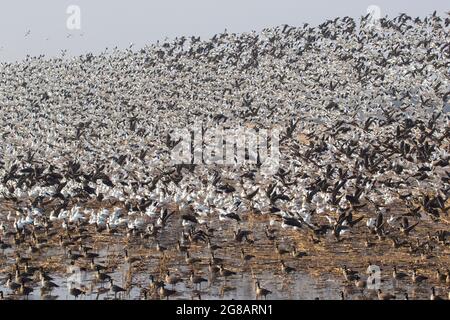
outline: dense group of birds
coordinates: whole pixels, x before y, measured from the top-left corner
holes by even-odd
[[[60,58],[30,57],[17,63],[0,63],[0,204],[0,272],[3,277],[1,299],[25,297],[59,298],[51,293],[63,283],[55,281],[72,273],[57,266],[76,267],[92,275],[93,291],[83,284],[70,282],[68,294],[76,298],[94,292],[97,297],[129,297],[133,288],[140,288],[137,298],[167,298],[188,292],[194,297],[206,296],[219,283],[238,280],[243,272],[252,272],[254,297],[283,297],[283,291],[264,283],[263,270],[292,279],[299,275],[302,258],[314,259],[314,250],[323,249],[322,255],[331,254],[332,248],[344,244],[350,259],[354,247],[364,245],[371,251],[383,246],[386,255],[404,253],[412,263],[387,266],[394,269],[392,277],[384,274],[381,286],[373,290],[379,299],[401,298],[398,294],[383,289],[387,277],[411,287],[423,286],[433,299],[446,298],[450,280],[449,264],[450,119],[449,112],[450,82],[450,17],[433,14],[419,19],[402,14],[394,18],[383,17],[374,26],[366,15],[357,21],[350,17],[336,18],[315,26],[283,26],[239,34],[224,32],[206,40],[183,37],[135,50],[106,49],[103,53]],[[202,130],[249,127],[259,129],[281,128],[279,169],[270,175],[260,170],[261,162],[230,165],[171,162],[171,152],[179,142],[171,134],[201,123]],[[342,282],[364,292],[368,284],[363,273],[338,265],[344,277]],[[437,277],[421,274],[413,266],[415,261],[429,261]],[[113,275],[127,264],[129,276],[120,283]],[[234,297],[240,297],[239,288],[222,286]],[[106,247],[114,242],[116,262]],[[335,298],[347,298],[347,291],[335,292]],[[145,275],[144,281],[136,281],[137,272]],[[298,247],[295,241],[310,245]]]

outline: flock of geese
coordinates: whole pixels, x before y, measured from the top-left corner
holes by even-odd
[[[432,14],[424,18],[412,18],[405,14],[380,20],[380,28],[370,28],[367,16],[357,21],[349,17],[331,19],[317,26],[284,26],[240,34],[224,32],[206,40],[194,37],[153,44],[136,51],[109,49],[102,53],[60,58],[30,57],[17,63],[0,63],[0,118],[1,124],[0,169],[0,299],[36,298],[61,299],[81,297],[163,299],[175,297],[218,298],[217,288],[232,298],[287,298],[286,291],[264,275],[268,272],[291,284],[313,266],[324,275],[330,275],[345,288],[322,298],[408,298],[416,287],[426,290],[415,298],[450,299],[449,247],[450,135],[449,99],[450,95],[450,17]],[[263,130],[281,126],[279,170],[272,175],[260,171],[261,163],[228,165],[210,164],[171,164],[171,151],[180,141],[171,140],[171,133],[200,124],[203,129],[249,127]],[[368,254],[375,252],[384,263],[380,287],[370,290],[361,249]],[[252,295],[246,297],[239,286],[244,274],[250,275]],[[320,259],[337,256],[336,249],[344,250],[346,265]],[[78,274],[88,275],[87,281],[77,281]],[[122,280],[117,277],[118,271],[124,271]]]

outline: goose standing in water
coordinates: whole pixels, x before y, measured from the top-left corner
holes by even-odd
[[[397,267],[395,266],[393,266],[393,271],[392,276],[394,280],[401,280],[406,278],[409,276],[405,273],[400,271],[397,271]]]
[[[114,293],[114,297],[115,299],[117,298],[117,294],[119,294],[123,292],[126,292],[126,289],[123,288],[114,284],[113,282],[114,282],[112,278],[109,279],[110,283],[110,289],[108,289]]]
[[[411,278],[413,283],[418,284],[419,284],[428,280],[428,277],[418,274],[417,273],[416,269],[413,269]]]
[[[77,288],[73,286],[73,284],[72,282],[69,286],[69,294],[73,296],[76,300],[80,295],[85,295],[85,291]]]
[[[269,290],[261,287],[259,281],[256,281],[256,297],[259,298],[264,297],[265,300],[267,296],[273,293]]]
[[[443,298],[442,298],[438,295],[436,295],[435,289],[434,285],[431,289],[430,301],[431,300],[443,300]]]
[[[165,288],[165,285],[162,285],[159,289],[159,294],[161,298],[166,298],[168,301],[170,296],[177,294],[178,293],[174,290],[170,290]]]

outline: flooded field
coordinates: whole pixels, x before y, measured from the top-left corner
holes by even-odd
[[[431,282],[440,293],[445,295],[446,285],[434,279],[436,270],[444,268],[448,265],[448,248],[438,257],[424,257],[408,253],[406,249],[389,254],[391,245],[387,241],[370,240],[378,243],[377,248],[367,248],[359,238],[357,228],[351,238],[338,242],[332,237],[317,239],[303,230],[292,230],[284,237],[277,238],[280,226],[276,216],[265,215],[243,214],[241,222],[225,222],[212,218],[204,229],[209,233],[208,242],[183,240],[190,244],[176,245],[188,228],[180,227],[180,215],[175,213],[161,232],[158,240],[120,232],[98,234],[94,226],[75,226],[71,237],[65,237],[67,232],[60,225],[53,234],[35,233],[40,245],[21,244],[19,253],[5,247],[0,254],[0,274],[3,279],[0,286],[5,298],[18,299],[84,299],[88,300],[123,299],[256,299],[256,280],[264,288],[271,291],[266,298],[273,299],[341,299],[343,294],[346,299],[377,299],[377,289],[395,294],[397,299],[404,299],[406,293],[410,299],[429,299]],[[358,271],[362,279],[368,279],[367,268],[371,265],[381,268],[377,285],[360,288],[352,281],[345,280],[341,270],[345,266]],[[10,289],[10,282],[18,283],[20,277],[26,278],[26,287],[34,289],[27,296]],[[414,266],[429,277],[426,283],[412,284],[410,272]],[[211,273],[209,265],[217,266],[222,264],[235,274],[224,277],[219,270]],[[238,241],[228,241],[237,230],[251,231],[251,235]],[[39,266],[57,287],[48,290],[37,267]],[[409,274],[404,279],[395,280],[392,276],[393,265]],[[175,291],[167,298],[154,283],[161,280],[166,282],[166,289]],[[199,284],[192,283],[191,273],[205,279]],[[168,284],[167,271],[177,279],[174,284]],[[194,262],[188,263],[184,252],[187,248]],[[268,227],[276,239],[268,240],[267,233]],[[123,291],[115,293],[111,284],[119,286]],[[79,296],[70,291],[73,287],[80,290]],[[292,271],[282,270],[281,261]],[[299,257],[294,257],[293,247],[300,253]],[[107,275],[107,279],[99,279],[99,274]],[[3,216],[3,225],[10,223]],[[17,263],[24,257],[26,262]],[[12,281],[7,281],[10,273]],[[100,265],[101,273],[96,271]]]

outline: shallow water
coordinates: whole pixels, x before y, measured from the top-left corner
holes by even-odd
[[[341,289],[345,294],[347,299],[377,299],[376,292],[372,290],[360,290],[331,274],[326,274],[316,277],[297,269],[292,275],[281,275],[279,271],[273,271],[266,270],[257,273],[257,278],[263,287],[272,291],[268,298],[276,300],[281,299],[307,300],[316,299],[341,299],[340,294]],[[183,300],[198,299],[197,292],[201,294],[201,299],[205,300],[212,299],[255,299],[255,278],[251,269],[248,265],[233,269],[241,272],[224,280],[224,278],[208,276],[205,271],[206,266],[196,268],[196,273],[208,279],[208,283],[202,283],[201,287],[194,288],[189,279],[191,268],[186,266],[181,266],[175,269],[171,268],[173,274],[179,275],[184,281],[172,287],[168,284],[167,289],[175,289],[178,293],[169,298]],[[71,281],[76,287],[85,289],[87,293],[79,298],[84,300],[123,299],[143,299],[141,289],[149,286],[149,273],[137,271],[133,273],[131,290],[123,294],[119,294],[115,297],[112,292],[99,293],[99,290],[107,290],[110,286],[109,282],[103,283],[96,282],[95,273],[91,271],[81,271],[70,277],[60,274],[51,274],[59,288],[55,288],[47,297],[40,293],[38,281],[33,286],[34,290],[28,298],[13,295],[5,284],[0,285],[0,290],[4,291],[6,296],[15,299],[21,299],[38,300],[52,298],[67,300],[76,299],[68,293]],[[380,287],[383,291],[393,293],[402,300],[406,291],[411,299],[429,299],[429,287],[420,285],[410,285],[409,280],[403,281],[395,281],[383,274],[382,281]],[[117,266],[116,271],[108,274],[114,279],[114,283],[122,287],[125,282],[130,266],[127,262]],[[159,299],[158,295],[152,295],[149,299]],[[101,256],[98,261],[105,262]],[[157,263],[157,259],[148,261]]]
[[[164,279],[166,269],[184,280],[175,286],[167,285],[166,289],[175,289],[178,293],[169,299],[197,299],[200,292],[201,299],[255,299],[255,281],[259,281],[262,287],[273,292],[267,298],[274,299],[340,299],[340,290],[344,292],[347,299],[377,298],[375,290],[356,290],[354,284],[345,282],[340,271],[336,269],[344,264],[359,271],[362,278],[366,279],[367,262],[382,263],[380,290],[396,294],[397,298],[403,299],[405,291],[412,299],[429,299],[433,279],[423,285],[412,285],[409,277],[404,281],[396,282],[392,281],[392,263],[388,259],[393,259],[401,271],[409,273],[411,258],[403,253],[389,256],[390,244],[381,243],[374,249],[368,249],[363,246],[363,241],[356,232],[350,241],[338,243],[331,237],[324,237],[319,245],[314,245],[308,242],[308,238],[304,231],[278,231],[280,236],[277,241],[281,247],[288,248],[295,247],[308,253],[306,257],[294,258],[290,255],[279,256],[275,252],[274,243],[265,238],[264,231],[270,217],[266,216],[248,216],[244,214],[245,220],[238,224],[219,221],[217,217],[211,216],[209,225],[216,228],[211,242],[222,247],[215,252],[215,257],[224,259],[223,263],[225,268],[238,273],[225,279],[219,276],[211,276],[208,270],[209,250],[204,243],[192,243],[189,250],[192,256],[200,258],[201,262],[193,266],[186,264],[183,254],[176,251],[176,243],[182,228],[177,217],[173,216],[158,237],[160,244],[168,249],[165,254],[155,251],[155,239],[142,240],[139,236],[128,239],[122,231],[118,235],[98,234],[88,226],[88,233],[93,237],[82,242],[99,254],[94,263],[109,267],[107,272],[113,279],[115,285],[130,289],[126,294],[118,294],[115,298],[126,299],[143,299],[142,288],[149,288],[151,274],[157,279]],[[56,236],[48,241],[48,247],[38,253],[30,254],[26,245],[21,245],[19,249],[21,256],[31,257],[30,266],[44,266],[59,287],[53,290],[49,297],[42,296],[40,290],[40,282],[36,280],[28,285],[34,289],[27,299],[35,300],[47,298],[74,299],[69,293],[69,286],[81,288],[87,293],[78,299],[92,300],[115,299],[114,294],[109,291],[110,283],[98,283],[87,259],[81,258],[75,264],[83,269],[72,274],[67,269],[70,265],[70,261],[66,256],[67,252],[59,244]],[[0,256],[0,279],[5,279],[8,273],[14,273],[15,252],[7,248]],[[254,244],[243,242],[238,244],[233,239],[233,231],[237,228],[251,230]],[[208,279],[199,290],[191,284],[189,279],[192,269],[198,275]],[[0,280],[0,289],[8,297],[15,299],[26,299],[26,297],[16,295]],[[128,249],[131,256],[138,257],[139,261],[130,266],[124,259],[124,248]],[[284,260],[287,265],[297,270],[287,275],[280,272],[280,259]],[[437,261],[422,262],[422,271],[440,266]],[[241,247],[248,254],[257,256],[250,261],[243,264],[241,257]],[[446,295],[444,287],[439,284],[434,284],[439,294]],[[149,294],[148,299],[159,299],[158,294]],[[71,250],[78,253],[78,244]]]

